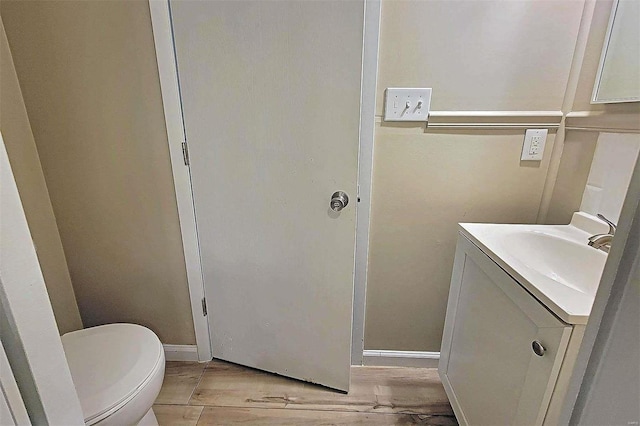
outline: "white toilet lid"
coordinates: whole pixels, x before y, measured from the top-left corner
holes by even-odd
[[[62,336],[62,342],[67,360],[87,424],[98,417],[105,417],[105,413],[118,408],[138,392],[141,387],[157,369],[161,359],[163,348],[157,336],[150,330],[142,326],[131,324],[109,324],[71,332]]]

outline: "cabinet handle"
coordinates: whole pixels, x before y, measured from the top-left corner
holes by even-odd
[[[536,340],[532,342],[532,348],[534,353],[540,357],[544,355],[546,351],[546,348],[542,345],[543,344],[539,341]]]

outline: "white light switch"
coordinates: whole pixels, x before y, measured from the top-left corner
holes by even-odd
[[[527,129],[525,135],[521,157],[521,160],[528,161],[540,161],[543,157],[545,144],[548,131],[547,129]]]
[[[384,117],[384,121],[427,121],[429,112],[431,95],[432,88],[386,88],[386,95]]]

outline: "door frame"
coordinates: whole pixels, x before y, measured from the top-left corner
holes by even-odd
[[[3,213],[0,225],[0,399],[5,399],[13,418],[17,423],[26,417],[34,424],[74,425],[85,424],[81,406],[66,358],[38,259],[4,142],[0,131],[0,205]]]
[[[183,144],[186,140],[178,74],[173,38],[169,0],[149,0],[149,4],[158,69],[172,171],[177,204],[197,348],[197,361],[204,362],[212,359],[212,348],[208,320],[203,309],[206,299],[191,180],[190,168],[184,161]],[[367,271],[368,260],[374,142],[375,118],[381,0],[364,0],[364,12],[359,136],[358,185],[356,220],[356,234],[354,271],[351,364],[362,365],[363,361]]]

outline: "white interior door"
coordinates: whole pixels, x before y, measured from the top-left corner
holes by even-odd
[[[358,151],[363,35],[364,1],[293,1],[174,1],[170,3],[197,222],[214,357],[343,390],[349,389]],[[341,189],[351,198],[343,210],[335,213],[330,207],[331,195]]]

